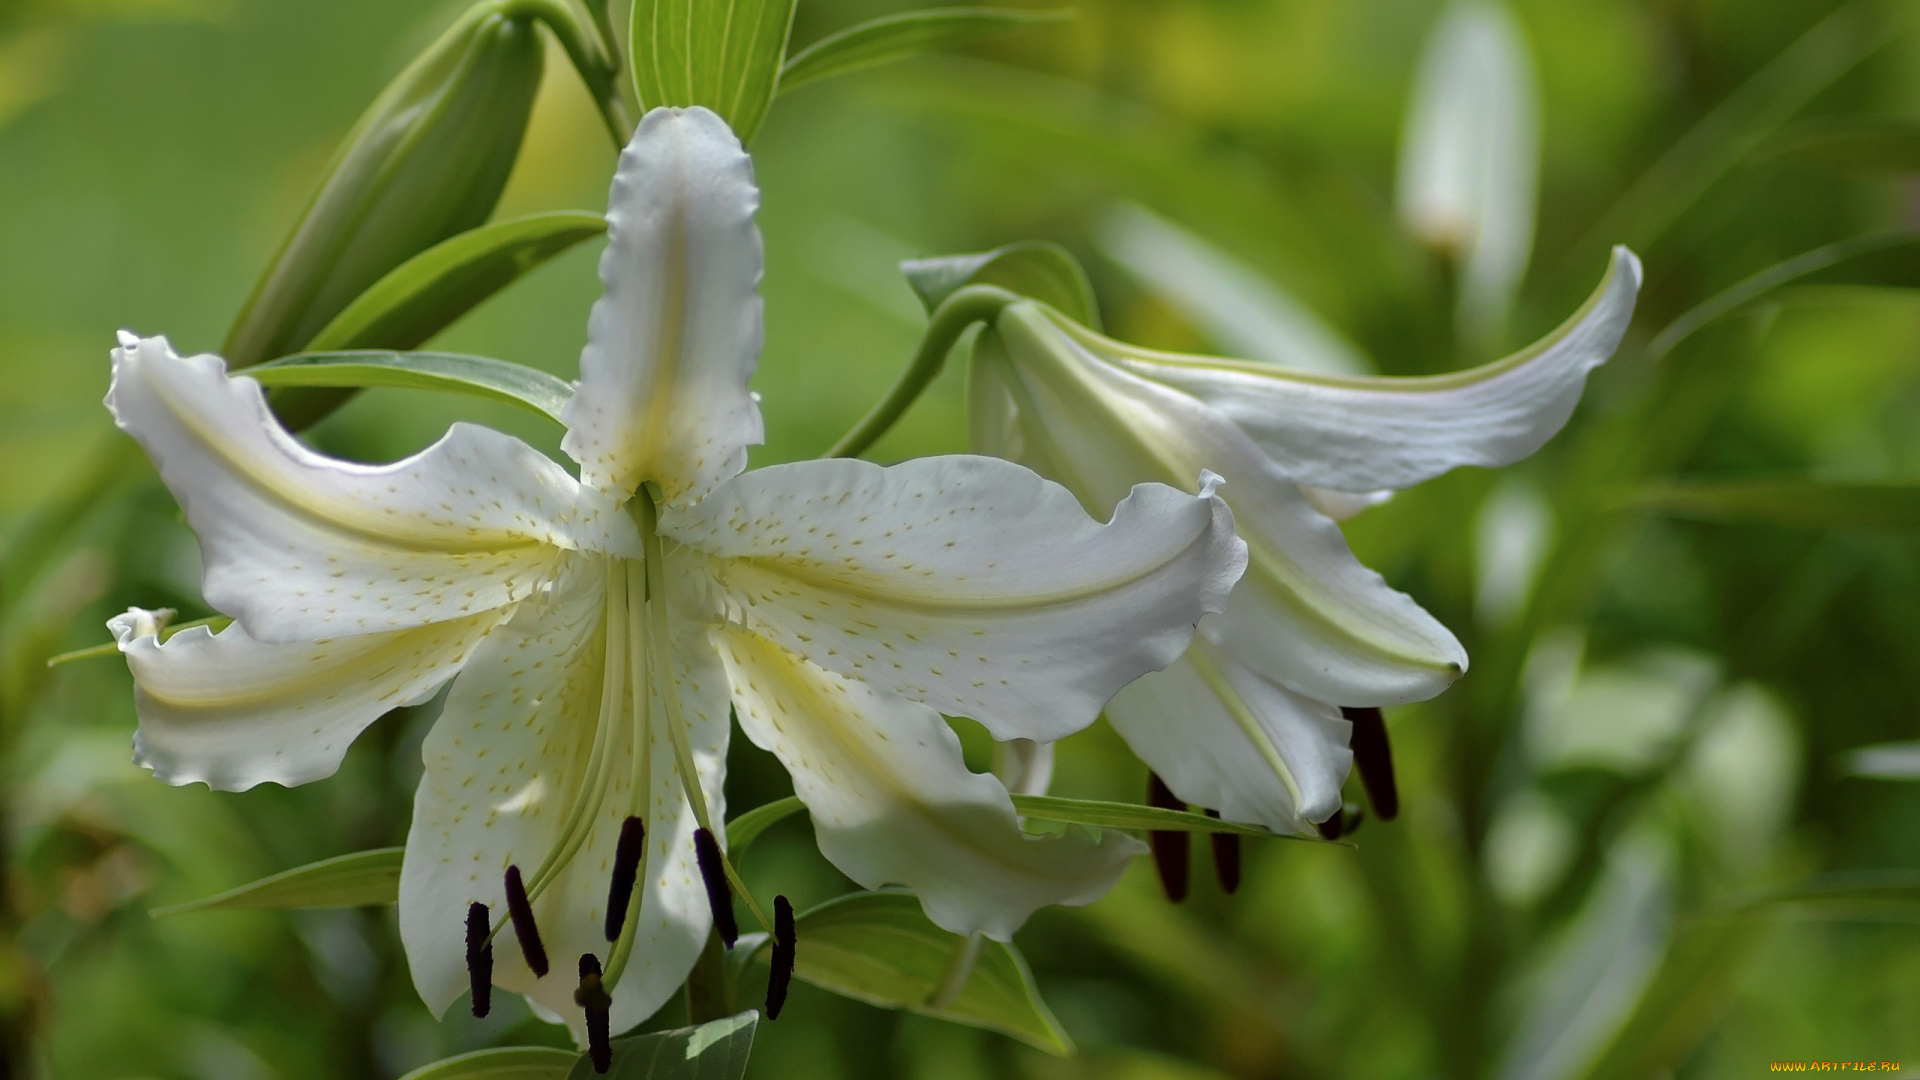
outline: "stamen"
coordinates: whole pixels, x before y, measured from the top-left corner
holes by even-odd
[[[492,983],[493,956],[490,939],[489,908],[483,903],[475,902],[470,905],[466,920],[466,962],[470,977],[472,1016],[482,1018],[489,1014]]]
[[[775,926],[773,946],[770,961],[771,967],[766,998],[766,1012],[769,1020],[777,1019],[786,1001],[795,966],[796,934],[793,908],[785,895],[776,895],[774,903]]]
[[[548,960],[518,865],[510,865],[506,871],[504,880],[507,905],[511,923],[528,967],[537,977],[544,977],[549,971]]]
[[[1335,811],[1326,821],[1319,823],[1316,827],[1322,838],[1331,841],[1340,839],[1356,832],[1365,819],[1364,810],[1355,804],[1346,804],[1340,809]]]
[[[1237,834],[1220,832],[1211,834],[1210,839],[1216,877],[1223,891],[1228,894],[1235,893],[1241,881],[1241,837]],[[1204,812],[1210,817],[1217,819],[1221,816],[1217,810],[1209,809]]]
[[[1398,815],[1398,798],[1390,745],[1381,710],[1376,707],[1342,707],[1342,713],[1352,724],[1351,746],[1362,783],[1376,816],[1383,821],[1391,821]]]
[[[1167,897],[1171,903],[1181,903],[1187,897],[1190,859],[1190,837],[1184,832],[1155,830],[1150,832],[1149,839],[1157,870]],[[1148,804],[1160,808],[1186,811],[1187,805],[1177,798],[1157,774],[1150,771],[1147,798]]]
[[[611,1068],[610,1019],[611,996],[605,987],[600,962],[594,954],[586,953],[580,957],[578,966],[580,981],[574,995],[575,1002],[583,1008],[588,1038],[588,1051],[596,1073],[606,1074]]]
[[[627,911],[636,884],[639,867],[645,848],[645,829],[642,819],[637,816],[629,816],[623,822],[615,853],[604,931],[608,941],[613,942],[619,938],[625,923]]]
[[[723,858],[713,835],[707,828],[696,828],[694,835],[697,859],[712,912],[714,925],[726,947],[731,950],[738,936],[738,930],[732,907],[732,894],[722,864]]]

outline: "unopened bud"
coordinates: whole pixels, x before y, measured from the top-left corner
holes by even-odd
[[[263,275],[229,335],[223,353],[235,369],[297,351],[364,290],[407,259],[453,235],[484,223],[493,211],[516,158],[542,73],[543,47],[532,19],[511,10],[506,0],[486,0],[472,8],[390,84],[351,130],[304,213]],[[290,426],[303,426],[334,408],[351,391],[286,387],[273,393],[275,407]],[[355,342],[355,347],[409,347],[417,343]]]

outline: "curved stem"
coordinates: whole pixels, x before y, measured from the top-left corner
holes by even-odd
[[[617,91],[617,75],[612,42],[597,26],[583,26],[574,9],[564,0],[510,0],[502,12],[510,16],[537,20],[546,25],[566,53],[593,97],[616,149],[623,149],[636,125]]]
[[[823,456],[830,458],[854,457],[865,451],[893,426],[941,371],[946,359],[961,334],[974,323],[992,321],[1003,308],[1019,299],[1015,294],[991,285],[970,285],[952,294],[935,309],[913,359],[879,403]]]

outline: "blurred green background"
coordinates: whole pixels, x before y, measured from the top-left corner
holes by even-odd
[[[1920,297],[1910,288],[1826,288],[1705,329],[1657,361],[1646,345],[1663,326],[1717,292],[1802,251],[1866,232],[1918,226],[1920,118],[1920,7],[1821,0],[1514,0],[1537,75],[1543,132],[1537,241],[1513,317],[1497,342],[1454,332],[1451,267],[1396,223],[1394,173],[1418,58],[1442,6],[1425,0],[1076,0],[1078,18],[954,55],[851,76],[781,97],[755,144],[767,255],[764,464],[818,454],[872,403],[910,353],[924,322],[897,261],[1035,238],[1063,242],[1087,263],[1114,335],[1163,348],[1229,349],[1231,334],[1148,268],[1123,227],[1138,206],[1177,228],[1160,239],[1298,303],[1382,373],[1419,375],[1481,362],[1546,332],[1599,280],[1609,243],[1633,244],[1649,270],[1634,330],[1564,435],[1520,467],[1450,474],[1347,523],[1356,550],[1462,636],[1476,667],[1439,701],[1389,711],[1405,808],[1398,822],[1365,824],[1351,848],[1250,843],[1245,886],[1224,897],[1199,856],[1194,897],[1169,906],[1145,862],[1092,908],[1043,912],[1018,938],[1080,1056],[1053,1060],[1001,1037],[846,1001],[802,985],[756,1046],[751,1076],[1200,1080],[1210,1077],[1743,1077],[1784,1059],[1901,1061],[1920,1069],[1920,788],[1850,768],[1853,748],[1920,738],[1920,545],[1908,524],[1683,520],[1647,511],[1635,491],[1674,477],[1795,476],[1892,485],[1920,478]],[[104,641],[103,620],[132,603],[202,615],[195,544],[151,474],[129,475],[97,509],[65,521],[60,502],[114,432],[100,404],[115,329],[168,334],[182,352],[213,350],[347,129],[372,96],[460,10],[434,0],[0,0],[0,535],[7,537],[0,741],[5,884],[0,922],[0,1018],[54,1078],[387,1078],[459,1049],[557,1038],[515,1004],[435,1023],[412,994],[389,912],[205,913],[154,920],[147,913],[290,866],[403,838],[430,705],[390,716],[325,783],[231,795],[165,787],[128,762],[132,683],[114,659],[46,669],[48,655]],[[597,286],[592,243],[539,270],[435,341],[572,376]],[[500,215],[603,206],[614,153],[572,71],[555,52]],[[309,434],[328,452],[380,461],[418,450],[460,417],[497,425],[557,454],[558,430],[507,408],[409,391],[371,391]],[[755,890],[809,904],[847,889],[794,818],[754,848],[743,870]],[[1063,743],[1055,793],[1138,800],[1146,774],[1104,724]],[[958,364],[874,452],[880,460],[965,449]],[[774,761],[736,737],[730,803],[743,809],[790,792]],[[905,6],[879,0],[802,0],[793,44]],[[1908,156],[1803,153],[1808,137],[1865,118]],[[36,553],[20,539],[50,520],[58,542]]]

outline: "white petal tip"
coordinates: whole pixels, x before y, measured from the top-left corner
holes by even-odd
[[[155,636],[176,614],[174,609],[156,609],[152,610],[130,607],[127,611],[110,619],[106,625],[123,652],[134,640]]]
[[[132,330],[122,329],[117,332],[118,345],[123,349],[129,349],[137,347],[141,339]]]
[[[1215,497],[1216,490],[1225,483],[1224,477],[1210,470],[1203,469],[1200,474],[1200,489],[1197,496],[1204,499]]]
[[[1615,245],[1612,250],[1614,260],[1625,265],[1631,278],[1636,293],[1641,286],[1644,278],[1644,268],[1641,260],[1627,245]]]

